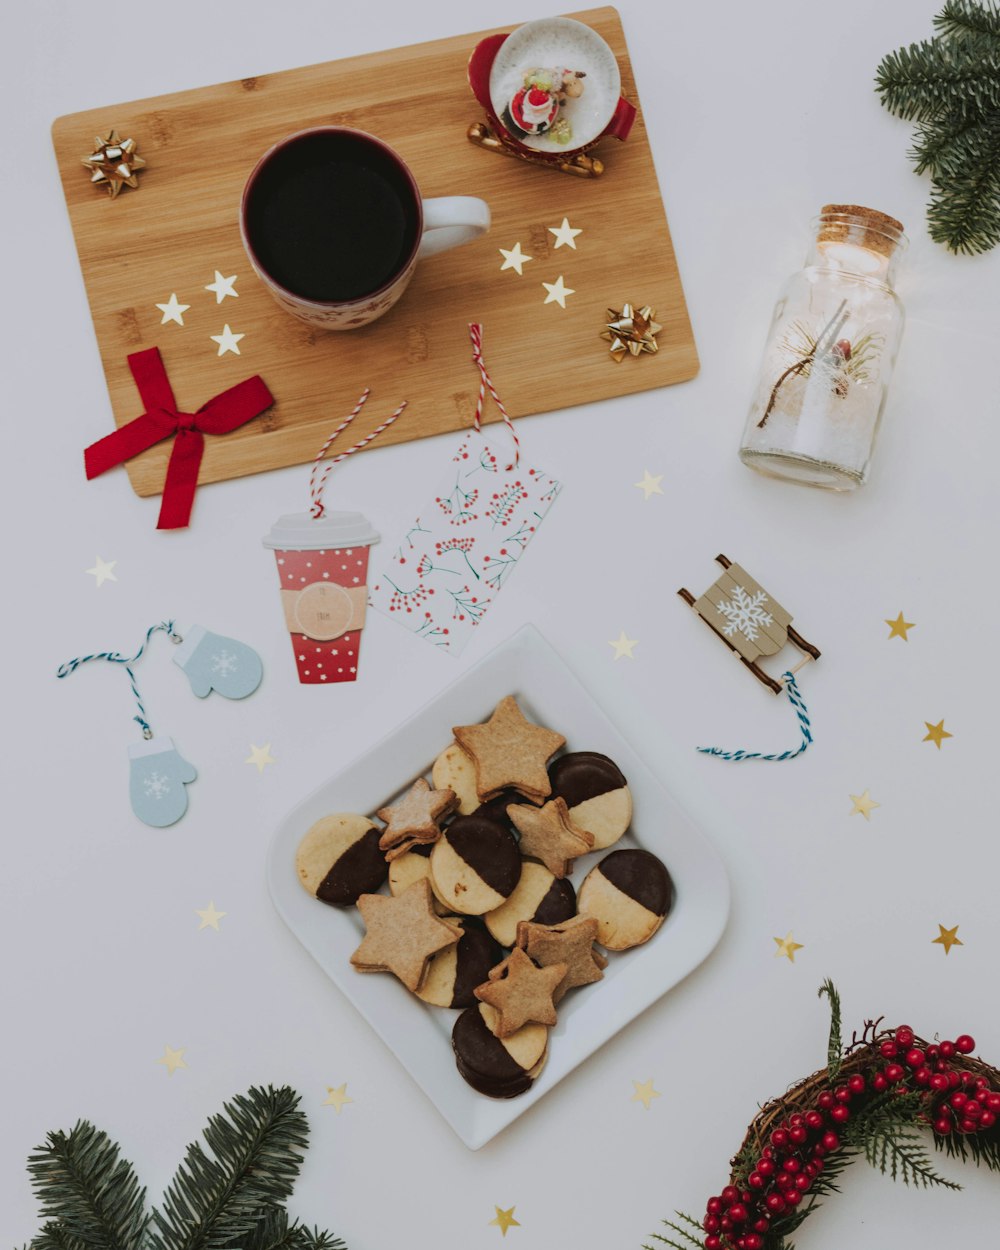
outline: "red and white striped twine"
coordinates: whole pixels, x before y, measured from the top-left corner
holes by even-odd
[[[482,354],[482,326],[478,323],[470,323],[469,328],[473,349],[473,359],[480,372],[480,381],[477,405],[474,420],[474,426],[477,432],[481,432],[481,419],[487,386],[501,414],[514,444],[514,459],[512,464],[508,465],[506,472],[518,467],[520,454],[520,442],[511,419],[502,401],[493,384],[485,365]]]
[[[392,414],[369,434],[327,462],[324,469],[320,473],[320,465],[330,447],[342,431],[350,425],[360,412],[370,393],[370,388],[365,388],[353,410],[333,431],[323,445],[314,461],[310,477],[311,514],[313,519],[320,519],[326,514],[322,499],[328,477],[333,467],[350,455],[361,450],[392,425],[407,407],[408,401],[404,400]]]

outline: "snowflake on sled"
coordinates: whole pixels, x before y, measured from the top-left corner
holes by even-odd
[[[716,606],[718,612],[726,618],[727,623],[721,632],[727,637],[731,637],[737,632],[741,633],[751,642],[756,641],[761,629],[773,623],[772,615],[761,606],[768,601],[768,595],[761,589],[750,595],[741,585],[736,585],[730,593],[729,598],[721,600]]]

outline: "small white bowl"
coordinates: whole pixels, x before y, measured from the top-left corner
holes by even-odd
[[[494,112],[501,119],[512,97],[523,85],[523,76],[530,69],[559,67],[584,73],[584,91],[580,97],[566,100],[560,111],[573,129],[569,143],[561,144],[549,134],[516,136],[524,147],[547,153],[572,153],[592,142],[603,132],[613,117],[621,92],[620,70],[611,48],[594,30],[573,18],[553,17],[529,22],[514,30],[499,48],[490,73],[489,89]]]

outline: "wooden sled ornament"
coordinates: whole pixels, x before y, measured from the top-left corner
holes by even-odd
[[[699,599],[683,587],[677,592],[699,615],[754,674],[760,682],[777,694],[783,691],[782,682],[771,677],[757,662],[760,658],[775,655],[790,641],[804,656],[790,672],[796,673],[811,659],[818,659],[821,652],[792,628],[790,614],[779,604],[741,567],[722,554],[715,558],[725,571]]]

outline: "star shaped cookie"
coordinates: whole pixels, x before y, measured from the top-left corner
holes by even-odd
[[[507,695],[497,706],[489,721],[483,724],[454,727],[454,736],[475,764],[477,789],[480,799],[485,802],[509,787],[537,802],[544,800],[552,791],[546,768],[548,759],[565,744],[565,738],[556,732],[529,722],[523,715],[515,699]]]
[[[362,894],[356,902],[366,927],[365,938],[351,957],[351,964],[360,972],[392,971],[413,993],[419,989],[425,977],[431,957],[439,951],[457,943],[462,934],[461,927],[440,919],[433,911],[431,887],[425,878],[415,882],[399,895]]]
[[[517,947],[527,953],[533,961],[543,967],[566,965],[567,972],[556,993],[557,1002],[569,989],[599,981],[608,962],[607,958],[592,948],[598,932],[597,920],[581,914],[557,925],[546,925],[522,920],[517,927]]]
[[[505,961],[504,974],[475,988],[474,993],[479,1000],[493,1007],[497,1013],[495,1029],[497,1038],[508,1038],[529,1021],[545,1025],[554,1025],[557,1020],[553,997],[568,970],[567,964],[557,963],[545,968],[538,968],[522,950],[515,949]]]
[[[387,826],[380,836],[379,847],[384,851],[389,851],[405,841],[426,843],[436,841],[441,833],[439,821],[456,808],[458,801],[454,792],[450,789],[433,790],[423,777],[417,779],[398,802],[378,810],[377,815]]]
[[[572,860],[592,850],[594,843],[593,835],[577,829],[569,821],[567,803],[560,796],[538,808],[523,804],[513,804],[507,807],[507,814],[521,835],[519,846],[522,855],[541,860],[555,877],[564,878],[572,872]]]

